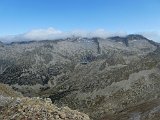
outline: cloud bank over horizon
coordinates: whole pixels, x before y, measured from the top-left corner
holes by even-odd
[[[62,39],[75,36],[78,37],[87,37],[89,38],[94,37],[98,37],[105,38],[113,36],[125,36],[129,33],[125,32],[110,32],[103,29],[98,29],[94,31],[76,30],[68,32],[66,32],[52,28],[51,26],[50,28],[44,29],[35,29],[22,34],[12,35],[4,36],[0,36],[0,41],[6,43],[12,42],[27,41],[36,40],[34,41],[47,40],[51,40]],[[148,38],[157,42],[160,42],[160,32],[140,32],[142,33],[137,33],[143,35]]]

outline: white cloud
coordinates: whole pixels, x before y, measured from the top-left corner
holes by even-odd
[[[68,32],[66,32],[52,28],[48,28],[46,29],[38,29],[32,30],[28,32],[21,34],[16,35],[12,35],[0,37],[0,41],[5,42],[22,41],[26,41],[35,40],[39,41],[40,40],[53,40],[57,39],[70,37],[74,36],[85,37],[97,37],[106,38],[112,36],[125,36],[128,34],[125,32],[110,32],[103,29],[98,29],[94,31],[77,30],[72,31]],[[138,34],[141,34],[148,38],[159,42],[160,40],[160,32],[142,32]]]
[[[62,31],[53,29],[54,28],[50,28],[46,29],[42,29],[32,30],[31,31],[24,34],[23,36],[25,39],[34,40],[39,40],[52,39],[57,37],[61,35],[62,33]]]
[[[48,28],[46,29],[38,29],[32,30],[28,32],[21,34],[15,35],[11,35],[0,37],[0,41],[5,42],[21,41],[26,41],[35,40],[39,41],[37,40],[51,40],[60,38],[62,35],[64,38],[64,33],[62,31],[54,29],[55,28]]]
[[[0,41],[5,42],[22,41],[37,40],[37,41],[40,40],[53,40],[57,39],[70,37],[74,36],[85,37],[100,37],[105,38],[110,36],[113,35],[112,33],[108,32],[103,29],[99,29],[94,31],[76,30],[68,32],[64,32],[60,30],[57,30],[53,28],[49,28],[45,29],[38,29],[32,30],[23,34],[16,35],[12,35],[1,37],[0,36]]]

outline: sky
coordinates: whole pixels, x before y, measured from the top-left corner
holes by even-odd
[[[84,33],[86,30],[89,34],[89,30],[93,34],[97,34],[97,30],[99,35],[113,33],[142,33],[148,36],[156,36],[156,38],[152,38],[159,40],[160,34],[160,0],[0,0],[0,36],[17,35],[22,34],[34,36],[36,39],[36,36],[43,34],[42,37],[49,35],[50,37],[53,35],[62,35],[62,32],[66,34],[69,32],[77,31],[76,32],[80,31]]]

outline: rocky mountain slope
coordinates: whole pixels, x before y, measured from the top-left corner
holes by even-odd
[[[86,38],[76,37],[58,40],[50,41],[45,40],[43,41],[19,42],[20,43],[3,44],[0,48],[0,82],[2,83],[9,84],[14,89],[20,92],[25,96],[39,97],[49,97],[53,102],[59,106],[64,106],[66,105],[72,108],[86,113],[95,120],[108,119],[126,120],[131,119],[144,120],[144,116],[149,114],[149,112],[156,109],[159,114],[159,108],[155,108],[155,103],[157,107],[159,102],[155,102],[160,98],[160,88],[159,90],[160,82],[160,49],[159,44],[148,39],[140,35],[129,35],[125,37],[121,37],[117,36],[104,39],[100,38]],[[152,120],[149,116],[147,120]],[[139,108],[143,106],[143,110]],[[150,102],[150,107],[147,107]],[[140,116],[137,118],[134,116]]]
[[[49,98],[43,99],[38,97],[36,98],[32,98],[24,97],[9,87],[3,84],[0,84],[0,120],[90,120],[88,116],[88,115],[81,113],[75,110],[71,110],[70,108],[66,107],[58,108],[57,106],[53,105],[51,100]]]

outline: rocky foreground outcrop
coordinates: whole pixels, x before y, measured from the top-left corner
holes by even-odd
[[[1,105],[0,119],[3,120],[90,120],[88,116],[75,110],[71,110],[69,107],[65,107],[59,108],[52,104],[52,102],[49,98],[45,99],[37,98],[26,98],[28,97],[18,98],[7,97],[0,96],[1,101],[5,100],[6,101],[7,101],[3,107]]]
[[[1,88],[6,89],[6,86],[1,84],[0,83],[0,120],[90,120],[88,116],[88,115],[79,112],[75,110],[72,110],[68,107],[64,107],[58,108],[57,106],[53,105],[51,100],[48,98],[43,99],[38,97],[30,98],[27,97],[9,97],[11,90],[10,87],[7,92],[8,93],[2,91],[2,89]],[[19,96],[19,94],[17,94],[17,96]],[[16,94],[14,95],[16,96]],[[13,91],[12,92],[13,94]],[[2,94],[3,93],[3,96]],[[4,94],[5,93],[5,96]]]

